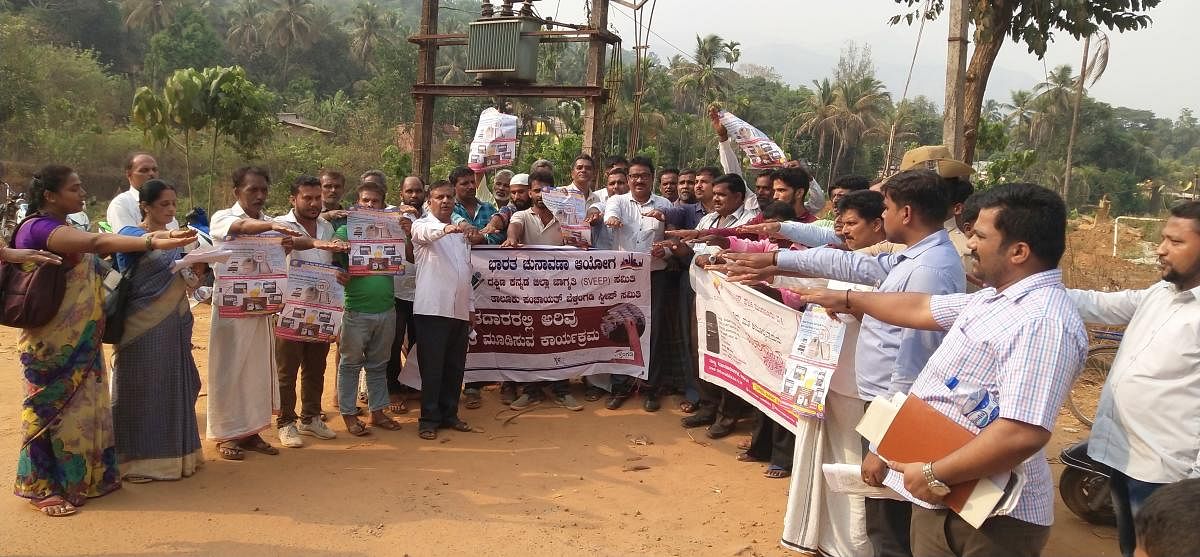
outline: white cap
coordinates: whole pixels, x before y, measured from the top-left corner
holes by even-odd
[[[530,175],[526,173],[521,173],[513,175],[509,183],[511,187],[511,185],[530,185]]]

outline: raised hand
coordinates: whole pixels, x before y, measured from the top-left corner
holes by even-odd
[[[302,236],[302,233],[284,224],[272,222],[269,231],[276,232],[292,237]]]
[[[615,217],[609,217],[605,223],[609,228],[619,228],[622,226],[622,222],[620,218],[613,216]]]

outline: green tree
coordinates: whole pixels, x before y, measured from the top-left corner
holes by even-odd
[[[226,41],[230,48],[238,51],[249,52],[257,51],[264,43],[262,32],[264,13],[261,3],[257,0],[240,0],[227,12],[228,30],[226,36]]]
[[[351,46],[354,57],[364,66],[372,65],[374,52],[381,43],[390,43],[390,38],[396,29],[396,20],[393,15],[385,12],[374,2],[366,1],[360,1],[354,8],[349,23],[351,27]]]
[[[307,49],[317,37],[315,22],[316,8],[311,0],[273,0],[273,5],[266,19],[266,28],[267,43],[283,50],[283,57],[279,83],[286,85],[288,81],[289,57],[294,49]]]
[[[718,35],[710,34],[703,37],[697,35],[694,56],[689,60],[673,58],[672,73],[676,79],[675,92],[678,98],[698,114],[705,112],[708,104],[723,99],[730,89],[737,74],[731,69],[719,65],[728,59],[727,43]]]
[[[195,10],[185,9],[179,12],[175,20],[165,29],[153,35],[150,40],[150,47],[144,62],[144,69],[154,82],[159,83],[170,73],[179,68],[200,68],[210,66],[220,62],[225,56],[222,42],[205,17]]]
[[[1024,43],[1030,53],[1042,59],[1054,33],[1063,31],[1077,40],[1097,32],[1101,26],[1120,32],[1142,29],[1151,25],[1151,18],[1145,13],[1160,4],[1161,0],[974,0],[970,5],[972,19],[975,27],[972,53],[967,70],[964,100],[965,159],[968,163],[974,159],[975,143],[973,131],[978,127],[987,84],[994,64],[1002,46],[1008,40]],[[921,7],[915,12],[895,16],[890,20],[893,25],[905,19],[909,23],[927,15]],[[910,8],[925,4],[924,0],[892,0],[897,3]],[[944,1],[932,2],[930,14],[934,16],[944,10]]]
[[[168,27],[174,19],[176,12],[181,6],[181,0],[122,0],[121,4],[125,15],[124,24],[127,29],[148,29],[152,32],[156,32]]]

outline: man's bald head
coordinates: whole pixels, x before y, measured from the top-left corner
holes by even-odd
[[[141,185],[150,180],[158,177],[159,173],[157,162],[154,157],[147,153],[136,153],[127,160],[125,169],[128,180],[132,188],[139,189]]]

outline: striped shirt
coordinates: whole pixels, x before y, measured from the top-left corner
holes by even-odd
[[[992,287],[970,294],[956,294],[930,297],[930,308],[937,323],[948,332],[944,341],[920,373],[910,392],[973,433],[981,431],[963,416],[961,408],[969,393],[968,385],[986,389],[1000,404],[1000,417],[1033,425],[1052,432],[1060,408],[1085,359],[1088,341],[1086,331],[1073,302],[1062,283],[1061,270],[1049,270],[1029,276],[998,292]],[[1043,449],[1021,464],[1026,481],[1011,517],[1047,527],[1053,523],[1054,484]],[[912,499],[903,488],[903,476],[889,470],[885,484]],[[961,384],[953,391],[947,389],[945,381],[956,376]]]

